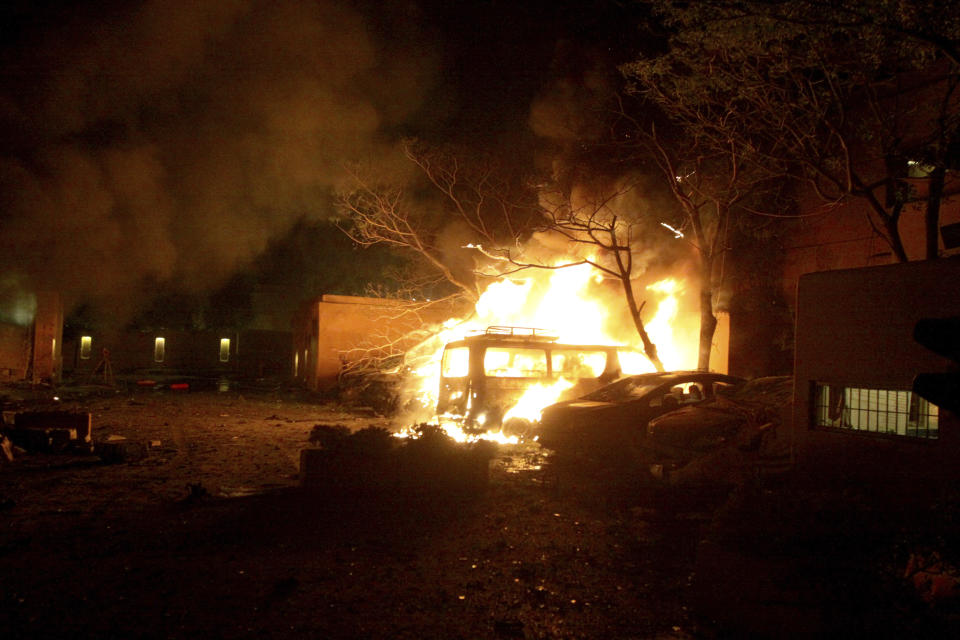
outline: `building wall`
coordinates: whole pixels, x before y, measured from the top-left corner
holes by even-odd
[[[62,373],[62,359],[63,313],[62,305],[59,293],[47,291],[36,293],[37,305],[33,331],[32,383],[49,382],[58,382]]]
[[[817,383],[846,387],[910,391],[915,374],[949,371],[950,362],[915,342],[912,329],[919,319],[960,316],[960,256],[936,260],[808,274],[798,280],[795,368],[794,443],[799,465],[887,474],[890,478],[944,473],[960,474],[954,462],[960,451],[960,420],[946,411],[940,411],[938,439],[928,440],[887,433],[870,433],[814,427],[813,388]]]
[[[800,206],[801,215],[791,228],[785,243],[783,279],[785,293],[790,301],[794,299],[799,278],[804,274],[822,271],[863,267],[895,263],[896,259],[889,246],[874,229],[867,214],[867,205],[863,199],[851,198],[836,207],[829,207],[808,197]],[[925,234],[924,227],[925,203],[919,202],[904,207],[899,226],[901,235],[908,257],[912,260],[925,259]],[[945,188],[947,195],[941,203],[940,226],[960,222],[960,178],[952,174]],[[925,197],[927,188],[926,180],[915,178],[912,182],[917,197]],[[938,236],[940,256],[960,255],[960,248],[948,248],[944,246],[942,238]]]
[[[0,380],[13,381],[23,380],[26,376],[30,365],[31,347],[31,328],[5,323],[0,325]]]
[[[182,332],[159,331],[155,332],[129,332],[105,336],[95,332],[89,335],[91,339],[90,357],[85,359],[81,358],[81,344],[79,340],[69,343],[70,354],[69,361],[73,363],[73,373],[91,372],[103,362],[105,348],[114,374],[138,370],[161,370],[195,372],[214,370],[230,371],[236,368],[236,334],[232,332]],[[222,364],[219,359],[221,338],[230,339],[230,350],[227,362]],[[156,360],[156,338],[164,338],[162,360]]]
[[[336,385],[342,371],[363,358],[372,356],[379,357],[401,354],[424,338],[430,326],[456,316],[456,310],[449,305],[438,305],[427,307],[413,307],[406,301],[348,296],[326,295],[305,305],[295,321],[294,332],[294,370],[296,378],[309,388],[316,390],[332,389]]]

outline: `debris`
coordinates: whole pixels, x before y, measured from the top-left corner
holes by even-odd
[[[309,440],[320,447],[301,450],[301,484],[336,492],[407,491],[411,494],[445,492],[474,495],[484,492],[489,482],[489,464],[496,452],[495,446],[488,442],[458,444],[437,427],[422,425],[417,429],[420,437],[408,439],[401,444],[385,430],[372,427],[352,433],[344,426],[315,425]]]
[[[209,491],[204,487],[202,483],[198,482],[196,483],[188,483],[186,487],[188,491],[187,495],[178,502],[182,505],[188,505],[200,500],[211,497]]]
[[[10,440],[4,435],[0,433],[0,461],[5,461],[12,462],[14,459],[13,446]]]
[[[111,435],[99,442],[95,446],[95,451],[104,463],[111,464],[125,462],[136,462],[142,459],[147,455],[146,448],[141,442],[131,441],[124,437],[116,435]]]
[[[38,411],[34,412],[20,412],[13,416],[13,426],[5,431],[12,443],[29,451],[62,452],[68,448],[89,452],[91,448],[91,414],[65,411]]]

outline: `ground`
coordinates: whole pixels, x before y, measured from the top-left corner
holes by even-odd
[[[427,492],[422,495],[374,496],[355,501],[297,488],[299,457],[314,424],[343,424],[353,429],[391,424],[367,411],[308,401],[293,393],[138,390],[61,399],[56,407],[92,412],[95,441],[114,434],[145,442],[159,441],[142,461],[107,465],[94,456],[26,454],[0,468],[0,581],[0,629],[5,637],[203,637],[446,638],[687,637],[696,630],[684,604],[695,521],[660,526],[613,506],[597,504],[541,467],[537,448],[503,450],[492,463],[490,488],[476,497]]]
[[[371,411],[282,390],[180,391],[131,387],[124,391],[96,390],[31,392],[29,400],[8,395],[5,409],[54,407],[92,412],[95,441],[115,434],[154,445],[141,461],[106,464],[91,455],[23,454],[0,467],[0,633],[3,637],[274,638],[679,638],[913,629],[916,635],[955,627],[948,614],[931,622],[926,603],[899,588],[900,559],[888,533],[894,525],[877,526],[878,514],[847,494],[830,503],[808,489],[785,491],[789,483],[750,484],[707,504],[647,493],[610,465],[593,468],[559,464],[534,446],[502,448],[491,463],[489,487],[473,495],[451,494],[439,488],[344,496],[320,488],[300,488],[299,460],[314,424],[397,427]]]

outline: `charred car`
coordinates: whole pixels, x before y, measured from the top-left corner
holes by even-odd
[[[467,426],[485,430],[502,424],[504,416],[528,390],[537,385],[552,385],[562,378],[574,384],[566,392],[566,397],[575,397],[604,385],[622,375],[621,356],[624,352],[636,353],[624,347],[559,343],[556,335],[540,329],[522,327],[492,326],[483,332],[446,344],[442,355],[437,414],[461,416]]]
[[[756,378],[728,393],[719,393],[709,401],[672,411],[649,421],[640,449],[655,478],[674,485],[705,483],[715,485],[736,483],[748,475],[785,470],[790,464],[790,450],[786,435],[777,432],[783,410],[791,403],[793,390],[792,378],[788,376]]]
[[[698,405],[732,393],[746,383],[744,379],[722,374],[699,371],[674,371],[627,376],[575,399],[561,402],[546,407],[542,412],[537,434],[541,445],[552,450],[570,452],[615,451],[634,450],[647,435],[648,421],[681,407]]]

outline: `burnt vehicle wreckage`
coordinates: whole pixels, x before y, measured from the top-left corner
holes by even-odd
[[[506,326],[491,326],[484,331],[447,344],[442,353],[439,391],[436,413],[441,416],[455,416],[463,422],[467,430],[482,432],[500,427],[507,433],[527,434],[533,425],[531,420],[509,418],[509,411],[529,389],[537,385],[551,385],[563,378],[572,384],[564,393],[564,397],[573,397],[593,390],[620,377],[623,371],[620,355],[628,348],[615,345],[592,345],[560,343],[557,335],[542,329]]]
[[[647,423],[654,418],[683,406],[694,405],[712,399],[719,394],[728,393],[747,382],[742,378],[721,374],[698,371],[677,371],[641,374],[625,377],[577,398],[553,404],[543,410],[538,431],[539,440],[543,446],[560,451],[571,451],[583,449],[618,450],[639,445],[646,433]]]
[[[625,377],[578,398],[557,403],[544,409],[537,431],[539,443],[559,455],[591,458],[604,463],[622,459],[643,472],[648,481],[664,486],[697,485],[731,486],[754,474],[778,473],[787,470],[791,463],[789,442],[786,434],[778,433],[781,409],[790,403],[793,381],[791,376],[760,378],[749,381],[734,376],[698,371],[678,371],[643,374]]]

